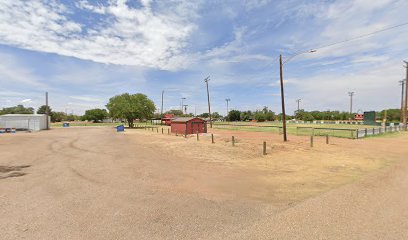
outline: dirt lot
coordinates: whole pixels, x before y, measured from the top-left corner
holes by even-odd
[[[265,233],[285,228],[271,229],[268,220],[277,218],[283,223],[293,215],[282,218],[298,207],[297,213],[305,214],[302,206],[318,200],[327,203],[324,192],[361,178],[367,179],[383,172],[389,175],[393,168],[405,160],[407,153],[408,135],[404,133],[395,134],[380,138],[370,138],[362,140],[330,139],[331,143],[326,146],[324,138],[315,138],[315,146],[311,149],[307,137],[290,137],[290,141],[284,144],[276,134],[214,130],[216,144],[212,144],[209,135],[200,137],[199,142],[194,135],[188,138],[164,135],[140,129],[117,133],[110,127],[79,127],[31,133],[6,134],[0,136],[0,228],[3,239],[207,239],[243,238],[272,239]],[[399,189],[407,183],[406,178],[397,183],[398,178],[388,177],[390,185]],[[387,217],[395,226],[406,227],[396,223],[408,212],[405,205],[397,219]],[[387,203],[398,202],[400,195],[385,194]],[[309,233],[318,233],[317,229],[312,228],[298,234],[317,239]],[[262,143],[265,139],[268,143],[268,155],[262,156]],[[237,140],[236,146],[232,148],[230,140],[232,134]],[[314,219],[323,219],[328,216],[313,217],[313,211],[307,215]],[[358,195],[361,188],[347,194]],[[365,184],[364,189],[377,186],[370,180],[373,186]],[[406,234],[406,228],[401,228],[398,233]],[[346,196],[343,187],[339,196]],[[337,196],[336,204],[343,200]],[[388,209],[380,206],[383,212]]]

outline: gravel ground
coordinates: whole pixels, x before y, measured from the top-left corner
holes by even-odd
[[[408,174],[408,161],[399,155],[393,157],[403,159],[395,165],[384,169],[356,183],[347,185],[300,202],[284,204],[273,204],[244,197],[228,190],[228,184],[241,185],[255,180],[260,171],[237,169],[179,158],[164,154],[157,149],[145,146],[143,137],[129,144],[129,136],[117,133],[111,128],[96,127],[61,129],[35,133],[22,133],[0,136],[0,225],[1,239],[301,239],[408,239]],[[222,191],[215,187],[222,182]],[[251,191],[246,184],[245,191]]]

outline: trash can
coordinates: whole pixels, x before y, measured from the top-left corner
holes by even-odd
[[[69,127],[69,122],[64,122],[63,125],[63,127]]]
[[[123,132],[124,130],[124,125],[119,125],[115,128],[117,128],[117,132]]]

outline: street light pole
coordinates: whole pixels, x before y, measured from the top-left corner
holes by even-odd
[[[405,90],[405,96],[404,113],[404,117],[403,122],[405,130],[406,132],[407,128],[407,115],[408,109],[407,111],[408,103],[408,62],[406,61],[403,62],[407,65],[405,66],[406,70],[406,76],[405,81],[406,79]]]
[[[352,113],[352,109],[353,99],[353,94],[354,96],[355,92],[348,92],[348,94],[350,97],[350,116]]]
[[[286,121],[285,105],[284,100],[284,94],[283,77],[283,69],[282,56],[280,53],[279,63],[280,61],[280,83],[281,95],[282,113],[283,131],[283,138],[286,143],[287,140]]]
[[[404,91],[405,83],[405,79],[401,80],[399,82],[402,87],[401,94],[401,107],[400,118],[400,122],[403,122],[405,112],[404,103]]]
[[[226,99],[225,99],[227,106],[227,117],[229,113],[229,103],[230,99],[228,98]]]
[[[183,111],[184,100],[187,98],[183,97],[181,99],[181,108],[182,114],[184,114]]]
[[[297,104],[297,113],[299,113],[300,109],[300,103],[301,99],[298,99],[296,100]]]
[[[164,102],[163,104],[164,96],[164,90],[162,90],[161,99],[161,118],[163,115],[163,106]]]
[[[207,93],[208,105],[209,116],[210,122],[210,128],[212,128],[212,118],[211,114],[210,99],[209,90],[208,81],[210,80],[209,77],[208,75],[208,77],[204,79],[204,80],[206,84]]]
[[[280,69],[280,82],[281,94],[282,112],[283,130],[283,138],[285,142],[287,141],[286,116],[285,110],[284,95],[283,76],[283,64],[285,64],[290,61],[290,60],[296,56],[306,53],[313,53],[317,51],[314,49],[312,49],[304,52],[299,52],[293,55],[288,58],[283,62],[282,59],[282,55],[281,53],[279,57]]]

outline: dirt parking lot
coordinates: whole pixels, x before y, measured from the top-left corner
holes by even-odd
[[[0,136],[0,228],[3,239],[245,239],[272,239],[277,236],[303,236],[309,239],[330,238],[331,232],[320,231],[312,226],[299,233],[293,224],[288,229],[271,223],[267,220],[278,219],[281,224],[295,215],[286,216],[298,208],[297,213],[307,214],[312,219],[323,219],[329,216],[314,216],[324,204],[333,211],[342,211],[338,207],[329,205],[350,201],[357,203],[375,194],[378,207],[387,212],[387,207],[381,206],[381,199],[387,197],[387,204],[405,199],[407,195],[394,195],[386,193],[394,188],[407,189],[406,168],[406,162],[408,137],[406,133],[395,134],[380,138],[370,138],[362,140],[334,139],[326,146],[324,138],[316,138],[314,147],[310,148],[307,137],[290,137],[290,142],[283,144],[277,134],[226,131],[222,130],[213,131],[216,143],[211,145],[210,135],[205,136],[184,138],[138,129],[117,133],[111,127],[79,127],[31,133],[6,134]],[[384,225],[391,222],[400,229],[394,239],[403,239],[407,231],[406,224],[398,222],[408,214],[407,205],[401,204],[397,215],[385,216]],[[345,199],[344,197],[377,188],[376,181],[382,173],[385,177],[380,182],[390,181],[392,187],[384,186],[374,192],[366,192],[365,198]],[[268,143],[268,155],[262,156],[262,143],[265,139]],[[233,134],[237,140],[235,148],[231,146],[230,138]],[[333,221],[342,224],[339,219],[331,218],[325,222]],[[378,235],[364,235],[365,237],[380,236],[378,232],[370,231]],[[329,201],[324,198],[333,198],[333,193],[337,201]],[[359,234],[357,230],[342,234]],[[401,173],[391,175],[397,168]],[[305,209],[312,209],[308,214]]]

